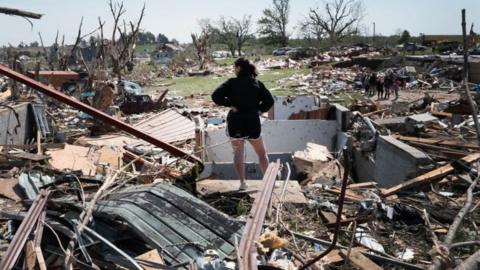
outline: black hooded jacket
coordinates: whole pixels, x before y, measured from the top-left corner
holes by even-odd
[[[266,112],[274,105],[274,100],[270,92],[266,88],[262,82],[251,77],[245,76],[235,78],[231,78],[217,88],[212,95],[212,99],[217,105],[237,108],[239,113],[257,112],[259,111]]]
[[[255,78],[247,76],[240,76],[228,80],[217,88],[212,95],[212,99],[217,105],[229,107],[235,107],[238,111],[236,112],[230,111],[227,118],[228,126],[228,132],[230,137],[241,137],[256,138],[260,135],[261,129],[260,125],[259,112],[266,112],[274,105],[274,100],[271,94],[266,88],[264,84]]]

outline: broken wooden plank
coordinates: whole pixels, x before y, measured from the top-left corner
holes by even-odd
[[[334,249],[323,258],[320,262],[323,265],[333,264],[341,262],[344,260],[342,256],[340,254],[340,250],[338,249]]]
[[[320,213],[323,219],[329,224],[334,224],[336,221],[336,214],[331,212],[324,211],[320,211]]]
[[[363,189],[374,188],[379,184],[376,182],[364,182],[362,183],[357,183],[349,184],[347,187],[347,189]]]
[[[29,150],[36,149],[38,145],[34,144],[0,144],[0,149],[14,149]],[[54,149],[59,148],[63,149],[65,147],[65,143],[42,143],[41,146],[44,149]]]
[[[148,261],[149,262],[157,263],[158,264],[165,265],[165,262],[156,249],[154,249],[150,251],[136,257],[135,259]],[[159,268],[153,267],[152,267],[142,264],[142,268],[146,270],[155,270]]]
[[[455,168],[450,164],[443,166],[421,175],[402,183],[388,189],[382,191],[382,196],[389,196],[397,193],[404,190],[415,187],[419,185],[428,183],[434,180],[445,176],[455,171]],[[474,153],[460,159],[465,162],[470,163],[477,161],[480,157],[480,153]]]
[[[354,201],[356,202],[360,202],[365,200],[365,198],[359,194],[355,192],[350,190],[346,190],[345,197],[346,200]],[[340,188],[335,187],[331,187],[331,188],[325,190],[328,192],[336,195],[340,195],[341,191]]]
[[[34,161],[36,161],[36,162],[45,160],[49,159],[49,156],[36,154],[25,152],[21,152],[19,153],[15,153],[10,155],[11,157],[19,159]]]
[[[21,187],[18,184],[18,179],[0,179],[0,195],[10,199],[18,203],[19,202],[23,200],[22,196],[23,192]]]
[[[440,117],[452,118],[453,117],[453,113],[441,112],[432,111],[431,113],[433,116]]]
[[[347,256],[351,263],[357,268],[361,270],[381,270],[383,269],[365,256],[358,250],[354,248],[353,250],[352,248],[349,257],[347,253],[347,250],[341,250],[340,253],[342,257],[346,258]]]
[[[368,216],[356,217],[344,219],[341,220],[340,223],[341,226],[347,226],[351,223],[355,221],[358,224],[362,224],[372,220],[374,216],[370,215]],[[336,217],[334,221],[335,222],[330,222],[326,224],[325,225],[330,228],[335,227],[336,223]]]
[[[480,150],[480,145],[471,143],[464,143],[457,140],[434,139],[428,138],[411,137],[405,136],[396,136],[394,135],[395,138],[402,141],[409,142],[437,145],[442,146],[448,146],[453,147],[464,148],[475,149]]]

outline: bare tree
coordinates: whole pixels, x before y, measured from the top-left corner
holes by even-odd
[[[126,67],[130,70],[133,69],[133,59],[136,39],[140,30],[140,26],[144,16],[145,8],[145,4],[143,7],[137,23],[129,22],[130,29],[128,30],[126,22],[123,20],[123,28],[119,25],[121,17],[125,14],[126,10],[124,6],[123,2],[118,3],[114,3],[110,0],[109,5],[112,16],[114,20],[114,27],[112,33],[112,38],[107,48],[108,54],[110,58],[114,74],[121,80],[123,71]],[[119,39],[117,41],[117,34],[119,35]]]
[[[233,19],[233,20],[235,27],[236,40],[237,44],[238,55],[241,56],[242,54],[243,45],[250,39],[251,35],[251,27],[252,23],[251,16],[249,15],[244,15],[242,19]]]
[[[200,71],[201,70],[205,69],[208,61],[208,50],[212,36],[215,31],[209,19],[203,19],[199,21],[199,25],[201,30],[200,34],[193,33],[191,34],[192,42],[195,48],[199,64]]]
[[[233,57],[237,52],[241,57],[242,53],[243,45],[247,42],[250,37],[251,27],[251,16],[246,15],[241,19],[220,17],[220,18],[216,24],[216,28],[214,29],[214,33],[218,42],[227,46]]]
[[[332,43],[335,44],[342,39],[347,36],[358,33],[358,23],[362,20],[364,13],[363,5],[360,0],[335,0],[332,2],[326,2],[323,11],[319,7],[310,9],[307,22],[309,26],[315,29],[319,28],[323,29]]]
[[[214,38],[217,42],[226,46],[232,55],[233,56],[235,56],[237,47],[236,32],[235,26],[236,26],[233,20],[223,16],[216,22],[216,26],[214,29],[214,33],[215,37]]]
[[[288,41],[289,35],[287,31],[287,26],[289,22],[289,17],[290,9],[289,0],[273,0],[273,7],[263,10],[263,15],[258,22],[259,26],[260,26],[259,33],[264,36],[269,37],[272,41],[280,43],[283,46],[288,46]]]
[[[299,29],[300,32],[304,38],[310,42],[314,43],[315,42],[317,46],[320,46],[320,42],[321,42],[325,35],[325,31],[320,25],[311,23],[309,18],[306,18],[304,21],[300,22]]]

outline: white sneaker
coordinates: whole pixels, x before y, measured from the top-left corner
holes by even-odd
[[[244,181],[245,182],[241,182],[239,189],[240,190],[246,190],[248,188],[246,182]]]

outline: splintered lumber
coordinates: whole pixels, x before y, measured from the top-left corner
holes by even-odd
[[[40,19],[43,15],[41,14],[25,11],[17,9],[8,8],[4,7],[0,7],[0,13],[2,13],[8,15],[18,16],[25,17],[33,19]]]
[[[397,193],[404,190],[415,187],[419,185],[425,184],[436,179],[443,177],[453,172],[454,172],[455,168],[450,164],[443,166],[404,182],[393,187],[382,191],[382,195],[386,197]],[[469,155],[468,155],[461,159],[461,160],[465,162],[470,163],[477,161],[480,157],[480,153],[474,153]]]
[[[345,198],[347,200],[358,202],[364,201],[365,199],[363,196],[353,191],[347,190],[346,189]],[[341,191],[341,189],[337,187],[332,187],[328,189],[325,190],[331,194],[340,195]]]
[[[352,249],[348,258],[352,265],[361,270],[381,270],[383,269],[361,253],[360,251],[356,249]],[[347,251],[348,250],[341,250],[340,252],[341,256],[346,258],[348,256]]]
[[[362,182],[364,183],[359,183],[349,184],[347,187],[347,189],[367,189],[374,188],[376,187],[378,183],[374,182]]]
[[[136,257],[135,259],[142,260],[146,261],[151,262],[162,265],[165,265],[165,263],[159,252],[155,249]],[[148,270],[154,270],[159,268],[153,267],[151,267],[147,265],[142,265],[143,269]]]
[[[442,139],[422,138],[415,137],[401,136],[393,136],[397,139],[402,141],[409,142],[427,144],[442,146],[446,146],[460,148],[467,148],[480,150],[480,145],[476,144],[459,142],[458,140],[446,140]]]

